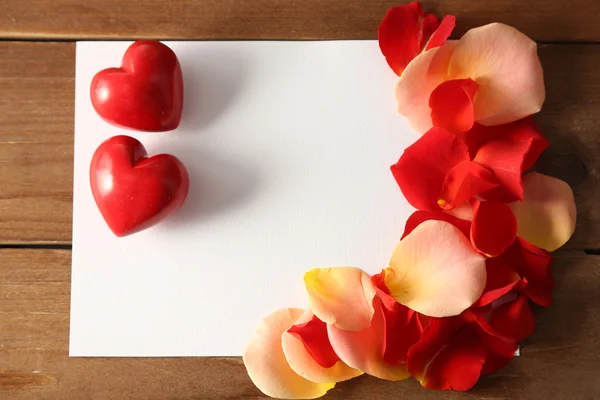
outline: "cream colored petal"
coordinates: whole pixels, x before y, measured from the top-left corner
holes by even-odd
[[[467,238],[453,225],[445,221],[429,220],[421,224],[400,241],[392,256],[389,267],[385,271],[384,281],[392,296],[400,303],[427,316],[444,317],[458,315],[473,304],[482,294],[486,281],[485,258],[476,252]]]
[[[448,41],[440,47],[434,48],[422,53],[411,61],[404,71],[397,84],[395,90],[395,94],[398,112],[404,116],[415,130],[421,134],[427,131],[432,127],[431,110],[429,106],[429,98],[434,89],[441,83],[448,79],[447,73],[449,60],[456,45],[457,41]]]
[[[395,381],[406,379],[409,375],[406,365],[389,365],[383,360],[384,320],[381,307],[376,307],[376,311],[371,324],[369,327],[359,332],[345,331],[330,325],[328,329],[330,341],[336,353],[343,361],[354,368],[361,370],[370,375],[383,379]],[[378,297],[373,301],[380,301]]]
[[[576,207],[573,193],[570,187],[566,182],[549,176],[534,172],[527,174],[523,177],[524,195],[524,201],[511,203],[510,206],[517,219],[517,235],[534,245],[549,251],[554,251],[566,243],[574,233],[576,222]]]
[[[282,347],[286,358],[291,368],[299,375],[313,382],[324,383],[345,381],[358,376],[362,374],[363,372],[350,367],[342,361],[338,361],[332,368],[325,368],[319,365],[307,351],[302,341],[287,331],[282,334]],[[314,314],[310,310],[306,310],[304,313],[293,325],[297,325],[305,323],[311,320]]]
[[[333,268],[319,268],[311,270],[304,275],[304,281],[308,295],[309,309],[321,320],[328,324],[332,324],[341,329],[357,331],[369,326],[373,313],[372,300],[375,294],[375,290],[368,275],[358,268],[350,267],[337,267]]]
[[[479,87],[474,99],[475,120],[483,125],[490,126],[512,122],[540,111],[545,98],[543,71],[537,53],[537,44],[515,28],[499,23],[494,23],[469,30],[460,40],[450,58],[448,70],[449,76],[453,79],[471,78],[478,83]]]
[[[313,399],[325,395],[327,391],[334,387],[335,383],[314,383],[300,376],[293,371],[286,360],[282,347],[282,334],[292,326],[303,314],[303,310],[292,308],[278,310],[263,319],[251,339],[243,355],[243,360],[252,381],[264,394],[271,397],[283,399]]]

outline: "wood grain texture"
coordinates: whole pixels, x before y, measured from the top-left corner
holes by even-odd
[[[0,351],[0,398],[4,400],[121,399],[258,399],[263,397],[250,381],[240,358],[68,358],[70,271],[70,250],[0,250]],[[523,344],[522,357],[514,359],[509,366],[484,379],[469,393],[444,393],[423,389],[413,380],[394,383],[363,377],[338,385],[324,399],[429,399],[532,400],[565,399],[590,400],[600,398],[600,383],[597,379],[597,372],[600,368],[599,338],[600,324],[600,271],[597,257],[587,256],[579,251],[563,251],[556,254],[555,275],[558,283],[555,293],[555,304],[549,309],[536,309],[537,331]]]
[[[74,65],[75,45],[71,43],[26,43],[0,42],[0,243],[70,242],[72,199],[74,106]]]
[[[0,5],[0,38],[68,38],[72,39],[95,38],[223,39],[357,39],[375,38],[379,23],[389,8],[404,2],[400,0],[144,0],[131,1],[114,0],[1,0]],[[600,12],[600,3],[596,0],[467,0],[422,0],[424,8],[439,15],[452,14],[459,16],[455,36],[460,35],[470,28],[497,21],[512,25],[538,41],[600,41],[600,26],[597,17]]]
[[[0,114],[3,118],[0,128],[0,243],[71,243],[74,76],[74,45],[70,43],[46,43],[0,42]],[[537,167],[539,171],[564,179],[574,188],[578,207],[578,225],[575,235],[566,247],[573,249],[600,248],[600,210],[596,205],[599,197],[598,188],[600,169],[600,138],[597,133],[600,120],[600,45],[541,45],[539,51],[546,77],[547,98],[543,111],[535,117],[551,142],[551,147],[542,157]]]

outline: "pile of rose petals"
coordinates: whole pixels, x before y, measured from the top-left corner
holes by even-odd
[[[303,276],[308,298],[307,309],[280,309],[263,319],[249,343],[243,357],[250,378],[263,393],[276,398],[305,399],[321,397],[337,383],[365,373],[383,379],[397,381],[412,376],[426,388],[465,391],[474,386],[480,377],[504,367],[514,356],[520,342],[534,332],[535,319],[530,302],[546,307],[551,306],[553,285],[551,253],[569,240],[575,228],[576,210],[572,191],[566,182],[534,172],[528,172],[549,144],[530,116],[542,108],[545,97],[543,73],[537,53],[536,43],[512,27],[496,23],[470,30],[458,41],[447,40],[454,27],[455,17],[447,16],[440,21],[415,2],[390,9],[379,29],[379,46],[392,70],[400,76],[395,91],[398,110],[422,136],[405,151],[391,170],[403,194],[416,211],[410,216],[386,268],[372,277],[355,267],[313,269]]]

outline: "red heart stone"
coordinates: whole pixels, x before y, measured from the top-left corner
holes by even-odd
[[[90,90],[91,100],[96,112],[106,121],[114,125],[135,130],[156,132],[173,130],[178,127],[181,119],[183,104],[183,82],[181,68],[176,55],[169,47],[157,41],[141,40],[132,44],[125,53],[120,68],[110,68],[103,70],[96,74],[92,81]]]
[[[103,217],[114,234],[121,237],[149,228],[166,218],[182,205],[188,193],[189,181],[187,172],[182,162],[172,155],[162,154],[148,158],[145,148],[138,140],[128,136],[114,136],[100,145],[93,156],[90,168],[90,180],[92,192],[97,205]]]

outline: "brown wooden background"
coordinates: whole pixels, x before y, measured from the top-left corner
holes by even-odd
[[[140,359],[68,358],[73,149],[74,39],[375,39],[379,22],[387,9],[401,1],[375,0],[0,0],[0,399],[262,399],[248,378],[240,358],[194,358]],[[424,390],[414,381],[391,383],[364,377],[337,386],[326,399],[561,399],[600,400],[600,256],[600,193],[597,186],[600,171],[600,0],[427,0],[422,2],[428,11],[456,14],[458,21],[455,38],[472,27],[496,21],[513,25],[540,43],[539,51],[546,75],[547,102],[537,119],[552,143],[536,169],[567,181],[575,191],[578,207],[578,227],[574,238],[556,254],[555,272],[558,281],[553,308],[537,310],[537,332],[523,344],[522,356],[494,375],[485,378],[469,393],[449,393]]]

